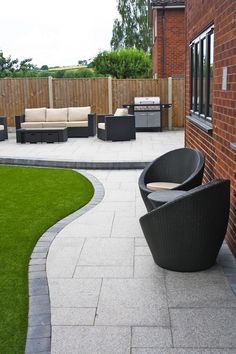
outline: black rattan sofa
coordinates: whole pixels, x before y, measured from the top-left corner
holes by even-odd
[[[34,129],[41,128],[58,128],[66,127],[68,132],[68,137],[85,137],[94,136],[96,133],[96,114],[91,112],[91,107],[73,107],[57,109],[58,108],[52,109],[44,108],[40,108],[26,109],[24,114],[15,116],[15,121],[16,129],[28,129],[26,128]]]
[[[168,188],[176,190],[182,190],[187,191],[201,184],[204,170],[204,156],[200,151],[188,148],[182,148],[173,150],[159,157],[145,167],[145,168],[141,174],[138,182],[141,195],[148,211],[152,211],[153,207],[147,197],[154,189],[149,189],[146,185],[153,183],[164,184],[164,187],[159,188]]]
[[[8,139],[7,121],[7,117],[3,116],[1,116],[0,119],[0,141],[2,141]]]
[[[186,272],[198,271],[206,269],[214,265],[219,251],[224,239],[227,227],[229,214],[230,194],[230,182],[227,180],[212,180],[211,182],[197,187],[170,202],[165,204],[160,207],[153,210],[140,218],[140,223],[144,234],[154,259],[155,263],[164,268],[175,271]]]

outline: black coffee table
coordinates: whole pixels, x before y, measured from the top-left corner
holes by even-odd
[[[181,190],[166,190],[166,189],[164,190],[153,192],[148,195],[148,199],[149,199],[153,207],[156,208],[162,205],[175,199],[180,196],[188,192]]]
[[[27,128],[17,129],[16,132],[16,137],[17,143],[21,143],[22,144],[27,142],[32,143],[44,142],[49,143],[59,142],[63,142],[67,141],[68,137],[68,132],[66,127],[58,128],[60,127],[56,128]]]

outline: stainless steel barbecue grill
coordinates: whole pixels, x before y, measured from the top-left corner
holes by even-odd
[[[122,106],[129,108],[129,113],[135,115],[135,122],[137,131],[145,131],[149,130],[162,131],[162,109],[171,107],[169,104],[162,104],[160,101],[160,97],[156,96],[157,97],[134,97],[134,104],[126,104]]]

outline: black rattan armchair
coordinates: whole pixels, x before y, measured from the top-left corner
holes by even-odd
[[[134,115],[115,116],[111,115],[97,115],[97,137],[102,140],[123,141],[130,140],[136,138],[135,119]]]
[[[7,117],[3,116],[1,116],[0,119],[0,141],[2,141],[6,139],[8,139],[7,123]]]
[[[203,175],[204,167],[205,160],[203,155],[200,151],[188,148],[181,148],[179,149],[173,150],[159,157],[149,164],[145,168],[140,176],[139,181],[139,186],[140,192],[147,209],[147,211],[151,211],[153,207],[149,200],[147,198],[148,194],[153,191],[147,188],[147,184],[153,182],[165,182],[174,183],[178,185],[172,189],[177,190],[183,190],[187,191],[201,184]]]
[[[164,268],[175,271],[186,272],[198,271],[206,269],[214,265],[219,251],[224,239],[227,227],[229,214],[230,194],[230,182],[227,180],[214,180],[206,184],[199,186],[189,191],[182,196],[153,210],[140,218],[140,223],[144,234],[154,259],[155,263]]]

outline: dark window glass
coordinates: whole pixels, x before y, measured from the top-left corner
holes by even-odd
[[[192,46],[191,49],[191,86],[190,91],[191,99],[190,97],[191,103],[190,101],[191,110],[194,110],[194,88],[195,82],[194,69],[195,71],[194,66],[194,46]]]
[[[213,71],[214,53],[214,33],[211,33],[210,38],[210,60],[209,77],[209,117],[212,117],[212,105],[213,87]]]
[[[201,113],[204,115],[206,115],[206,87],[207,71],[206,54],[206,39],[205,37],[202,41],[202,67],[203,75],[202,92],[202,109]]]
[[[190,73],[190,102],[191,112],[197,116],[201,116],[203,118],[208,119],[212,117],[212,107],[213,85],[213,76],[214,54],[214,39],[213,26],[197,37],[190,45],[191,50],[190,51],[191,68]]]
[[[199,112],[199,108],[200,94],[200,46],[198,42],[196,45],[196,76],[197,84],[196,101],[196,111]]]

